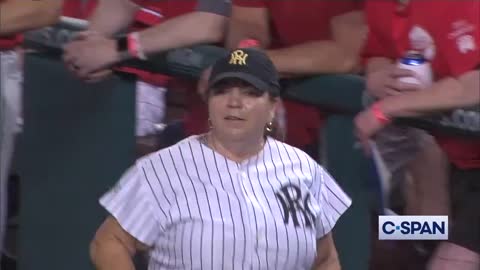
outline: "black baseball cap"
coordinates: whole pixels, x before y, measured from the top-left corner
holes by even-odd
[[[259,90],[268,91],[273,96],[279,96],[280,92],[279,75],[272,62],[264,52],[255,48],[244,48],[240,49],[235,49],[215,62],[212,68],[208,85],[209,90],[222,80],[236,78],[244,81],[250,84]]]

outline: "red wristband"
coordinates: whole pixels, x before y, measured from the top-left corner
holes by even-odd
[[[380,107],[380,105],[378,101],[371,106],[371,110],[375,118],[381,123],[385,125],[386,125],[392,122],[391,118],[386,115]]]
[[[128,52],[134,57],[139,59],[146,60],[146,57],[141,48],[139,41],[138,33],[136,32],[134,32],[127,35],[127,42]]]
[[[259,47],[260,45],[259,41],[254,39],[243,39],[245,40],[241,40],[238,45],[238,48],[244,48]]]

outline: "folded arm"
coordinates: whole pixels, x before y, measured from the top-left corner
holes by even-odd
[[[134,19],[136,13],[140,7],[129,0],[99,0],[98,4],[93,13],[89,19],[89,30],[97,32],[102,34],[106,36],[111,36],[121,31],[131,25]]]
[[[214,43],[223,41],[227,21],[227,17],[213,12],[208,12],[197,10],[167,20],[157,25],[148,28],[139,32],[139,40],[145,54],[165,51],[174,48],[189,46],[196,44],[207,43]],[[133,21],[135,14],[140,7],[128,0],[101,0],[90,20],[90,30],[110,36],[129,26]]]
[[[480,104],[480,70],[473,70],[462,75],[457,78],[450,77],[440,80],[432,85],[429,89],[418,91],[405,93],[397,96],[388,97],[381,101],[381,106],[385,114],[391,117],[413,117],[427,114],[438,111],[446,111],[466,107],[474,106]]]
[[[38,0],[34,1],[16,0],[8,0],[5,2],[0,2],[0,36],[5,36],[47,26],[57,22],[61,13],[62,1],[54,0]]]
[[[332,39],[328,40],[324,40],[314,41],[275,50],[267,50],[268,53],[280,73],[295,76],[310,75],[330,73],[346,73],[357,72],[359,69],[359,56],[366,33],[366,28],[361,11],[356,11],[338,16],[331,20]]]
[[[358,69],[359,55],[366,33],[366,27],[364,22],[362,13],[355,11],[333,18],[331,22],[332,40],[321,40],[309,42],[279,49],[266,50],[277,69],[284,76],[300,76],[329,73],[344,73],[353,72]],[[268,10],[263,7],[243,7],[233,6],[232,13],[227,41],[227,47],[231,49],[235,47],[242,39],[248,38],[257,39],[260,43],[261,47],[266,48],[270,46],[271,39],[269,25],[269,17]]]
[[[224,34],[227,22],[227,17],[213,13],[201,11],[195,11],[170,19],[160,24],[140,32],[139,35],[140,43],[143,49],[146,54],[164,51],[175,48],[185,47],[197,44],[214,43],[221,42],[224,38]]]

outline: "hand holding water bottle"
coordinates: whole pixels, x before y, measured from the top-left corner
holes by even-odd
[[[431,86],[433,80],[432,69],[430,64],[426,58],[420,53],[414,51],[410,51],[405,54],[405,56],[399,59],[397,63],[397,67],[401,69],[413,71],[413,76],[403,77],[399,78],[400,83],[401,82],[419,85],[421,89],[425,89]]]
[[[390,96],[395,96],[403,93],[409,91],[416,91],[421,89],[421,87],[418,83],[406,81],[402,79],[411,78],[415,78],[416,75],[415,72],[407,69],[400,68],[396,64],[392,64],[386,67],[370,73],[367,76],[367,89],[368,93],[372,96],[381,99]]]
[[[371,73],[367,74],[367,90],[369,94],[377,98],[384,98],[388,96],[394,96],[410,91],[416,91],[430,87],[432,83],[432,73],[430,64],[421,54],[414,52],[408,52],[405,56],[401,58],[395,63]]]

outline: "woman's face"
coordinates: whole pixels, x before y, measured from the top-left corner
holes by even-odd
[[[220,82],[211,89],[208,102],[209,115],[212,127],[217,135],[233,140],[248,140],[255,139],[264,134],[266,124],[274,119],[275,107],[278,100],[271,98],[267,92],[259,90],[244,81],[236,79],[227,79]]]

